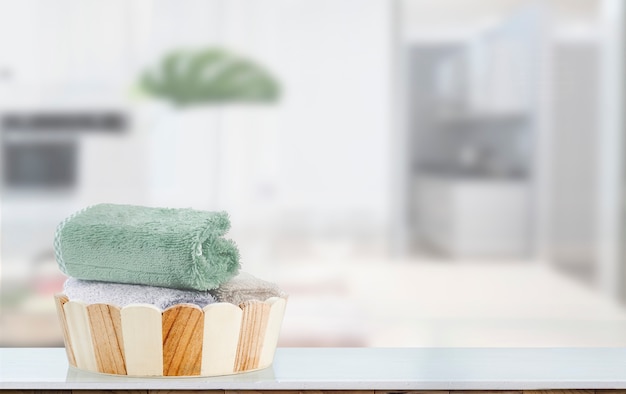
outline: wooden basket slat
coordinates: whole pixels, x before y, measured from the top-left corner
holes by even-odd
[[[69,301],[63,305],[64,309],[70,338],[74,352],[76,367],[90,371],[98,372],[98,368],[97,364],[92,340],[92,336],[86,306],[84,303],[76,301]]]
[[[99,372],[113,374],[126,375],[122,334],[121,325],[121,316],[119,307],[113,305],[103,304],[93,304],[87,306],[87,310],[92,334],[92,340]]]
[[[85,370],[119,375],[146,376],[212,376],[232,374],[268,367],[273,360],[286,305],[286,298],[273,297],[265,301],[249,301],[237,306],[225,303],[210,304],[203,309],[191,304],[179,304],[163,311],[151,305],[143,304],[130,305],[121,309],[113,305],[101,304],[86,305],[79,301],[69,301],[65,295],[57,294],[55,299],[70,364]]]
[[[242,323],[235,366],[235,373],[258,368],[260,356],[260,349],[264,339],[264,335],[267,324],[270,308],[269,304],[261,301],[253,300],[240,304],[243,311]]]
[[[204,308],[204,332],[202,358],[201,375],[211,376],[235,373],[235,363],[243,313],[242,309],[232,304],[224,303],[210,304]]]
[[[273,297],[265,301],[266,304],[269,304],[270,308],[268,319],[263,342],[262,341],[261,352],[257,368],[264,368],[272,364],[279,336],[286,305],[286,299],[277,297]]]
[[[73,347],[71,342],[67,324],[67,320],[65,314],[64,308],[64,304],[69,301],[68,297],[63,294],[55,294],[55,302],[57,313],[58,318],[61,326],[64,342],[69,364],[76,367],[76,363],[74,355]]]
[[[143,305],[129,305],[121,309],[121,319],[127,375],[142,376],[163,376],[163,370],[162,311],[155,306],[142,304]]]
[[[162,317],[163,350],[163,376],[180,376],[185,375],[190,376],[199,375],[201,371],[203,330],[204,321],[203,312],[198,306],[189,304],[180,304],[169,308],[164,311]]]

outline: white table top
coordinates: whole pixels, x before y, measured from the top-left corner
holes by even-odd
[[[68,367],[64,348],[1,348],[0,353],[0,389],[51,389],[60,390],[83,389],[116,390],[137,389],[184,390],[361,390],[513,390],[548,389],[626,389],[626,349],[622,348],[404,348],[279,348],[272,367],[259,371],[230,376],[207,378],[137,378],[113,376],[84,372]]]

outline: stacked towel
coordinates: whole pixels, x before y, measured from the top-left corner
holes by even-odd
[[[238,305],[246,301],[253,300],[257,300],[264,301],[271,297],[286,297],[285,293],[275,284],[270,282],[265,281],[245,272],[241,272],[238,276],[220,285],[217,289],[213,291],[215,297],[221,302],[226,302]]]
[[[222,238],[230,228],[230,222],[226,212],[210,212],[185,209],[152,208],[128,205],[100,204],[83,209],[64,220],[57,228],[54,242],[57,262],[61,270],[70,277],[65,284],[65,294],[71,300],[80,300],[88,304],[105,303],[121,307],[135,303],[148,303],[163,309],[179,303],[191,303],[203,307],[216,301],[232,303],[238,305],[249,300],[264,301],[271,297],[285,297],[284,293],[275,284],[259,279],[248,273],[239,273],[239,252],[233,241]]]
[[[231,226],[226,212],[209,212],[184,209],[153,208],[129,205],[99,204],[80,211],[63,221],[57,228],[55,236],[55,252],[60,269],[69,276],[80,279],[97,281],[146,285],[179,289],[192,289],[202,291],[216,288],[236,275],[239,270],[239,253],[234,241],[222,238]]]
[[[151,304],[163,310],[174,305],[184,303],[194,304],[202,308],[207,305],[214,303],[216,299],[207,291],[193,291],[151,286],[115,283],[80,280],[78,279],[70,278],[66,280],[64,287],[64,294],[71,300],[79,300],[88,304],[103,303],[119,306],[120,308],[130,304],[142,303],[147,304]]]

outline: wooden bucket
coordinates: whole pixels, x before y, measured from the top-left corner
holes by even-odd
[[[132,304],[122,308],[107,304],[88,304],[78,301],[71,301],[63,294],[56,294],[55,299],[69,364],[83,370],[109,374],[133,376],[213,376],[234,374],[266,368],[272,364],[286,305],[286,298],[272,297],[265,301],[248,301],[238,306],[228,303],[214,303],[202,308],[192,304],[179,304],[163,310],[149,304]]]

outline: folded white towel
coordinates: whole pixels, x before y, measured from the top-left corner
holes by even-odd
[[[276,284],[260,279],[246,272],[240,272],[237,276],[230,280],[221,284],[218,288],[212,291],[219,302],[226,302],[238,305],[246,301],[253,300],[257,300],[264,301],[271,297],[285,297],[286,295]]]
[[[111,304],[116,306],[123,307],[129,304],[140,303],[151,304],[163,310],[171,306],[182,303],[188,303],[197,305],[201,308],[216,301],[208,291],[182,290],[170,288],[141,285],[81,280],[73,278],[68,278],[64,285],[64,294],[71,300],[79,300],[88,304],[101,303]]]

